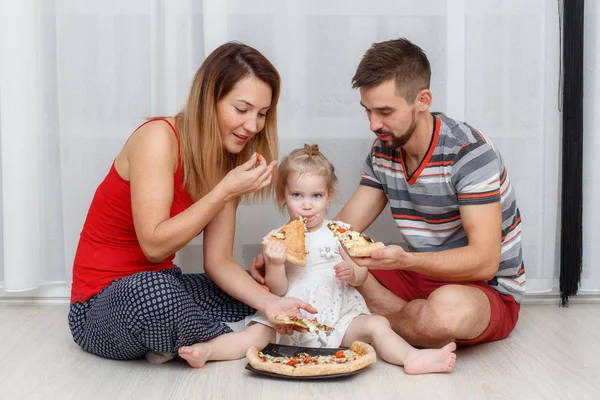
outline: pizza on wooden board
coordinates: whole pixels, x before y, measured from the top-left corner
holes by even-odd
[[[306,220],[301,216],[298,218],[291,221],[279,230],[263,240],[262,244],[264,245],[273,240],[281,241],[286,247],[286,260],[298,266],[306,266],[306,251],[305,242]]]
[[[348,251],[348,255],[355,257],[370,257],[372,252],[375,250],[384,248],[385,244],[381,242],[375,242],[370,237],[363,233],[352,230],[349,224],[339,221],[330,221],[327,225],[329,229],[341,242]]]
[[[320,376],[347,373],[359,370],[368,366],[376,362],[376,353],[372,346],[364,342],[356,341],[351,344],[350,349],[342,350],[338,350],[335,354],[329,355],[311,355],[305,352],[300,353],[290,356],[273,356],[263,353],[255,347],[248,349],[246,356],[250,364],[254,369],[273,373],[281,375],[294,376]]]

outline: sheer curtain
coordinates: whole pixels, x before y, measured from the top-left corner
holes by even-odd
[[[373,139],[357,93],[349,83],[362,54],[373,42],[406,36],[426,50],[432,64],[433,109],[467,121],[488,135],[501,150],[515,186],[524,222],[523,243],[530,295],[556,293],[558,275],[560,126],[559,97],[559,19],[557,3],[538,0],[483,1],[472,0],[384,1],[348,1],[338,4],[320,1],[234,0],[128,0],[26,0],[1,3],[0,120],[2,171],[2,244],[0,262],[0,297],[68,297],[72,262],[78,238],[92,195],[127,137],[147,116],[175,114],[185,102],[192,76],[208,53],[227,40],[238,40],[260,49],[276,66],[284,79],[278,117],[282,155],[301,144],[316,142],[337,167],[340,180],[339,194],[329,210],[332,217],[358,185],[362,163]],[[245,267],[259,250],[262,235],[285,219],[269,202],[239,207],[234,257]],[[586,18],[586,129],[589,140],[598,122],[594,112],[600,91],[595,78],[597,45],[597,4]],[[585,262],[583,289],[599,289],[600,273],[592,264],[599,250],[591,248],[600,224],[585,224]],[[176,260],[187,272],[202,271],[202,240],[200,236],[180,252]],[[369,230],[374,237],[393,242],[398,235],[387,209]],[[598,220],[597,211],[590,204],[598,185],[586,184],[587,221]],[[591,142],[586,154],[586,182],[598,181],[598,173],[591,169]]]

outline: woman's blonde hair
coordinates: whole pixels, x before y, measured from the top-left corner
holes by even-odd
[[[194,198],[202,196],[212,189],[224,176],[228,171],[244,163],[255,152],[261,153],[268,163],[278,158],[277,114],[276,110],[280,92],[280,77],[276,69],[267,58],[254,48],[237,42],[229,42],[215,49],[205,60],[195,75],[187,102],[181,112],[175,116],[175,125],[180,138],[180,152],[184,185],[189,194]],[[217,118],[217,102],[227,95],[240,80],[249,76],[256,77],[270,86],[272,93],[270,108],[267,112],[264,127],[261,132],[252,137],[241,152],[237,155],[225,154]],[[269,186],[259,191],[247,196],[246,200],[264,199],[273,189]]]
[[[299,176],[305,175],[313,175],[325,177],[329,198],[335,194],[338,179],[335,173],[335,169],[331,162],[320,152],[317,144],[310,145],[306,144],[302,148],[298,148],[292,151],[286,156],[280,162],[275,182],[275,197],[279,208],[283,213],[285,206],[285,192],[288,181],[291,175],[296,174]]]

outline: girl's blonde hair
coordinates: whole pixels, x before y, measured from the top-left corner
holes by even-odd
[[[283,158],[279,164],[278,171],[275,182],[275,195],[278,206],[283,213],[285,206],[285,192],[288,180],[292,174],[296,174],[300,176],[305,174],[312,175],[321,176],[325,178],[329,197],[332,197],[335,193],[338,179],[335,173],[335,169],[331,162],[320,152],[317,144],[308,145],[306,143],[303,148],[298,148],[294,150],[288,155]]]
[[[182,110],[175,117],[175,125],[180,138],[180,153],[184,185],[189,194],[194,198],[202,196],[212,189],[225,175],[228,171],[246,162],[255,151],[263,155],[268,163],[278,158],[277,116],[276,112],[280,91],[280,77],[275,67],[256,49],[238,42],[229,42],[219,47],[208,56],[195,75],[187,102]],[[263,130],[251,138],[242,151],[236,155],[225,153],[217,120],[217,102],[229,93],[238,81],[250,76],[256,77],[270,86],[272,93],[270,108],[267,112]],[[262,190],[246,196],[246,200],[263,199],[271,193],[272,188],[268,186]]]

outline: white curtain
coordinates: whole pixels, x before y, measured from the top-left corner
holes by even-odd
[[[351,78],[364,51],[374,42],[405,36],[426,50],[432,66],[433,110],[445,111],[453,118],[465,120],[487,134],[502,152],[516,190],[524,222],[523,240],[529,295],[557,293],[560,216],[559,10],[557,1],[531,0],[394,0],[350,1],[206,0],[25,0],[0,2],[0,105],[2,220],[2,244],[0,262],[0,297],[67,297],[77,240],[92,196],[127,137],[147,116],[175,114],[183,105],[194,73],[209,52],[227,40],[238,40],[258,48],[279,68],[283,82],[279,113],[279,127],[282,155],[302,144],[316,142],[337,167],[341,190],[329,212],[333,217],[358,185],[362,164],[373,138],[357,92],[351,88]],[[599,122],[594,112],[600,101],[600,86],[595,78],[598,48],[597,5],[587,1],[586,38],[586,213],[583,290],[600,289],[600,271],[591,264],[598,255],[598,211],[592,207],[592,198],[598,190],[598,173],[591,162],[594,134]],[[271,202],[239,208],[234,257],[245,267],[260,248],[260,239],[267,230],[284,221]],[[177,261],[187,272],[202,271],[202,240],[200,236],[178,254]],[[387,209],[370,229],[372,236],[392,242],[398,235]]]
[[[599,22],[600,12],[600,2],[588,0],[585,4],[584,37],[584,137],[584,148],[583,191],[584,195],[583,212],[583,264],[581,294],[600,294],[600,245],[600,212],[597,201],[600,196],[600,171],[594,161],[596,156],[595,151],[600,149],[600,136],[598,132],[600,128],[600,76],[596,76],[600,73],[600,26]]]

